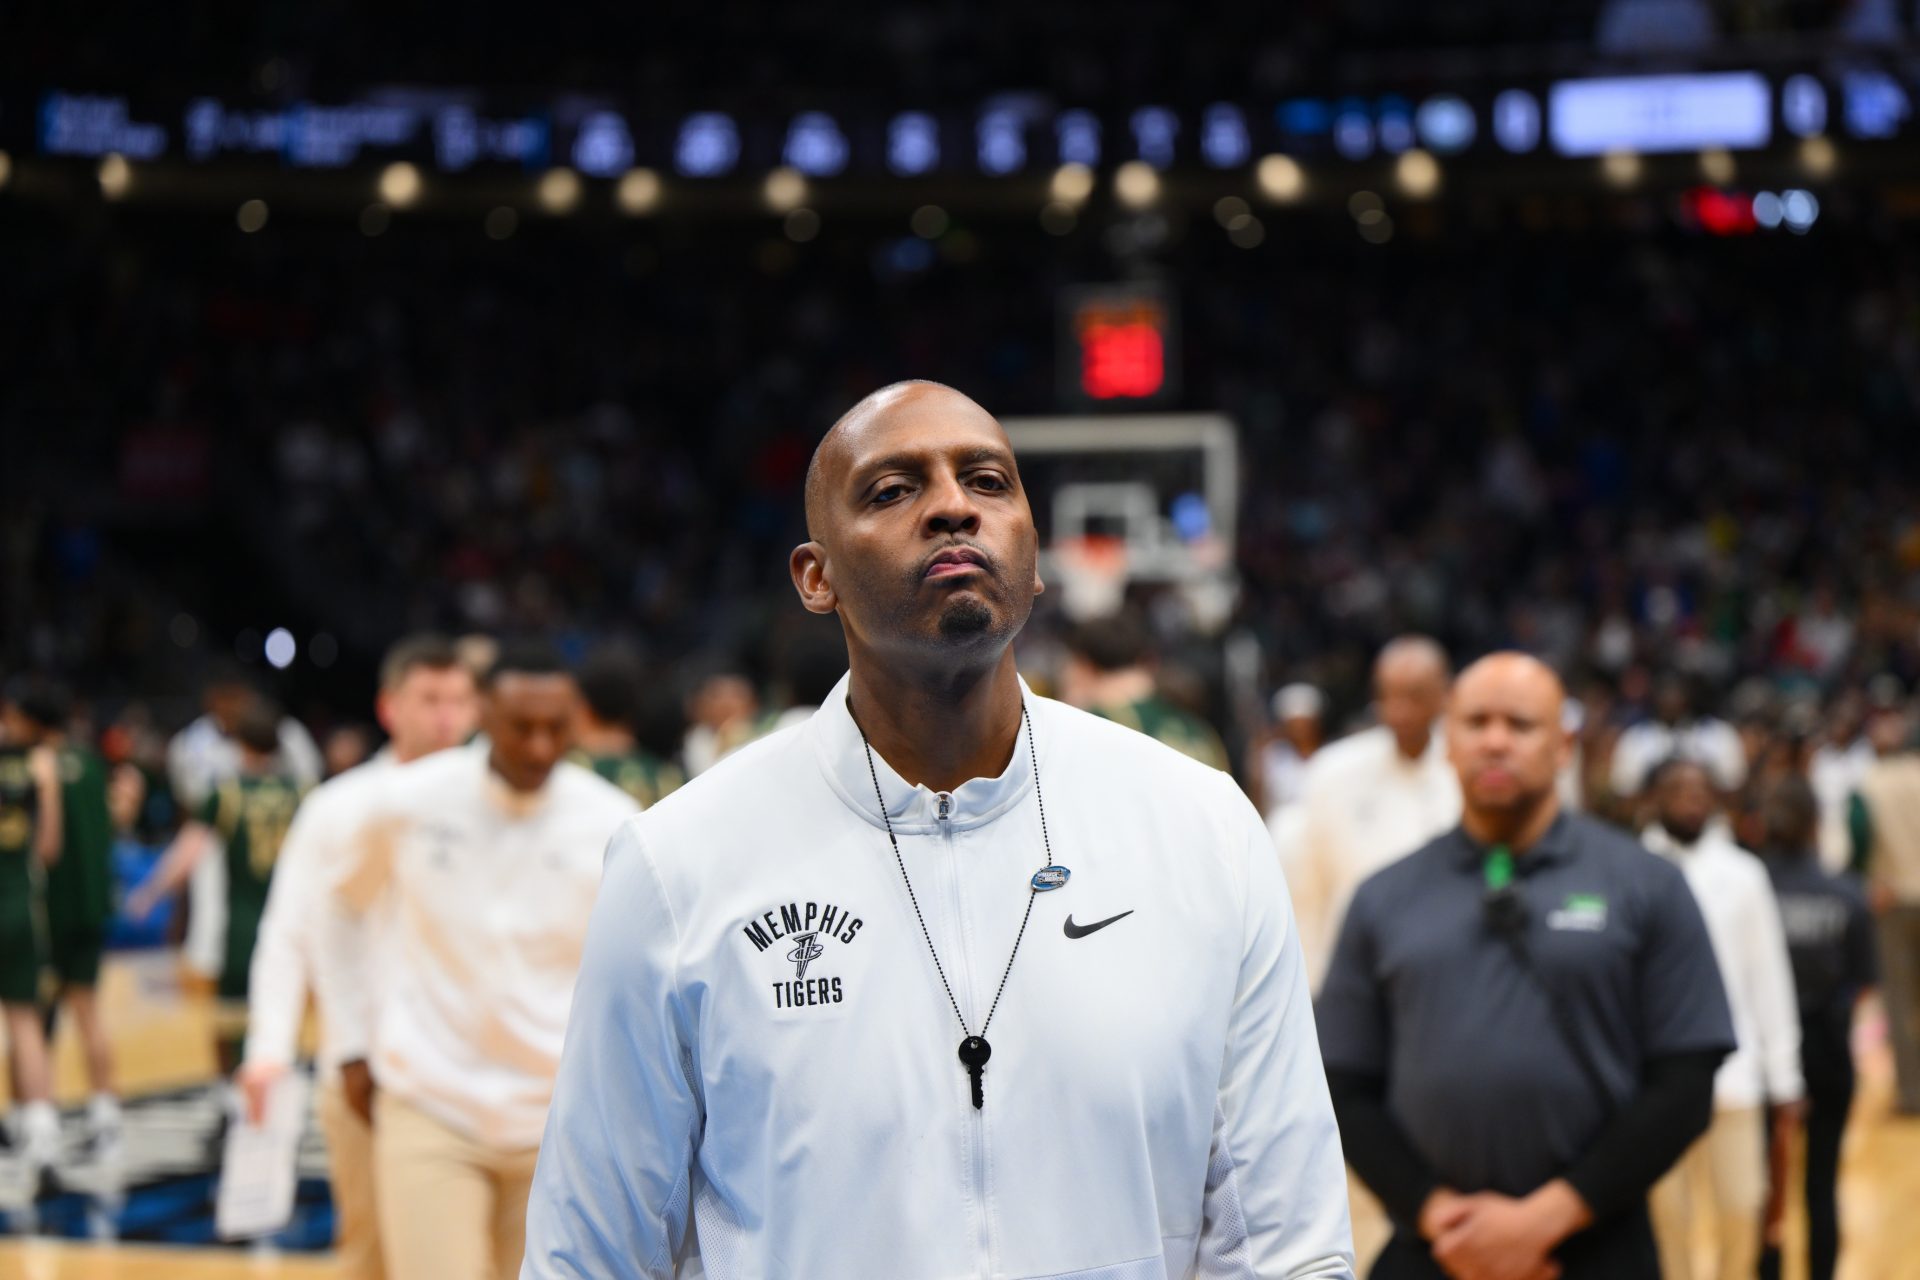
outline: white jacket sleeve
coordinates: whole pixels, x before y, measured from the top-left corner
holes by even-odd
[[[1776,1104],[1801,1100],[1805,1091],[1800,1053],[1801,1035],[1797,993],[1778,902],[1763,868],[1755,861],[1750,869],[1754,872],[1756,902],[1747,936],[1749,952],[1747,963],[1754,978],[1759,1068],[1768,1101]]]
[[[315,880],[326,861],[325,834],[328,794],[322,791],[309,798],[295,814],[276,861],[249,973],[246,1061],[290,1064],[295,1058],[310,978],[307,959],[313,917],[324,907],[325,884]]]
[[[1343,1154],[1320,1055],[1311,1002],[1288,894],[1258,815],[1237,793],[1230,802],[1245,810],[1246,865],[1242,957],[1218,1097],[1196,1275],[1203,1278],[1252,1275],[1296,1280],[1352,1280],[1354,1273]]]
[[[368,916],[386,891],[391,871],[394,817],[377,789],[363,808],[358,808],[340,831],[331,866],[315,875],[318,899],[313,908],[313,982],[326,1022],[329,1042],[342,1063],[371,1057],[377,1011],[374,993],[377,989],[375,930]]]
[[[693,1247],[687,1238],[696,1154],[704,1119],[695,1055],[694,1015],[678,987],[679,925],[634,821],[628,820],[610,842],[602,886],[590,924],[564,1048],[530,1199],[522,1280],[661,1280],[673,1276],[678,1252]]]
[[[1310,988],[1316,988],[1323,979],[1335,939],[1332,919],[1333,891],[1339,857],[1331,812],[1336,808],[1335,786],[1337,779],[1323,768],[1315,771],[1310,764],[1301,805],[1302,814],[1294,856],[1283,865],[1297,945],[1302,949]]]

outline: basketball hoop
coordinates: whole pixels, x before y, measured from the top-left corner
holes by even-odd
[[[1128,576],[1127,546],[1122,538],[1104,534],[1086,534],[1063,540],[1054,547],[1053,559],[1060,576],[1063,612],[1073,621],[1080,622],[1111,616],[1119,611],[1124,602]]]

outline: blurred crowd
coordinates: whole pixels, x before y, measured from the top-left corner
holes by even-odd
[[[1112,268],[1106,243],[960,220],[931,242],[869,220],[801,246],[747,230],[525,235],[504,245],[429,225],[371,240],[312,224],[248,239],[160,215],[60,227],[22,222],[0,245],[13,287],[0,311],[7,341],[33,356],[0,392],[7,424],[0,662],[54,670],[111,700],[164,694],[177,721],[206,657],[235,651],[261,675],[261,633],[284,623],[302,640],[282,696],[317,724],[345,716],[384,639],[405,627],[558,636],[575,655],[605,640],[633,643],[676,697],[729,663],[772,686],[795,619],[783,562],[799,531],[798,480],[821,427],[866,389],[906,372],[950,380],[1001,414],[1055,411],[1053,294]],[[1419,629],[1461,654],[1514,644],[1562,670],[1585,707],[1592,784],[1604,784],[1610,733],[1653,711],[1661,672],[1742,733],[1756,769],[1779,768],[1778,753],[1853,750],[1869,703],[1898,701],[1920,673],[1920,523],[1910,439],[1920,387],[1915,253],[1908,236],[1867,216],[1808,238],[1733,241],[1584,224],[1590,213],[1567,208],[1537,231],[1457,212],[1380,250],[1303,215],[1298,239],[1249,256],[1201,225],[1131,225],[1162,238],[1124,269],[1170,279],[1181,301],[1185,405],[1225,411],[1241,426],[1244,457],[1236,632],[1257,641],[1272,686],[1300,679],[1323,689],[1337,724],[1365,705],[1367,654],[1396,632]],[[1222,692],[1218,662],[1196,656],[1201,699],[1239,759],[1257,725]],[[1149,611],[1168,657],[1205,648],[1171,609]],[[1042,641],[1065,626],[1043,598]]]

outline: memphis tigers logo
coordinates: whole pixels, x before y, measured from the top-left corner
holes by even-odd
[[[777,980],[770,983],[774,1009],[782,1010],[836,1005],[843,1002],[847,993],[841,976],[809,972],[814,965],[830,963],[833,950],[854,943],[865,921],[836,903],[788,902],[749,919],[741,930],[758,955],[780,956],[791,969],[783,967]]]

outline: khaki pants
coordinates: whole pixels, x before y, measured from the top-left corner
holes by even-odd
[[[528,1202],[538,1150],[498,1151],[464,1136],[388,1093],[376,1096],[374,1148],[381,1235],[387,1273],[395,1280],[516,1280],[521,1267]]]
[[[384,1280],[376,1201],[372,1131],[347,1104],[338,1081],[322,1086],[318,1102],[318,1117],[326,1145],[330,1183],[336,1215],[335,1246],[341,1280]]]
[[[1766,1129],[1760,1107],[1717,1111],[1708,1130],[1655,1186],[1649,1199],[1664,1280],[1693,1280],[1696,1275],[1722,1280],[1754,1280],[1760,1251],[1760,1235],[1767,1191]],[[1716,1239],[1718,1268],[1703,1274],[1693,1264],[1699,1222],[1710,1222]]]
[[[1394,1228],[1382,1204],[1350,1166],[1347,1173],[1351,1228],[1356,1275],[1366,1275],[1394,1233]]]

